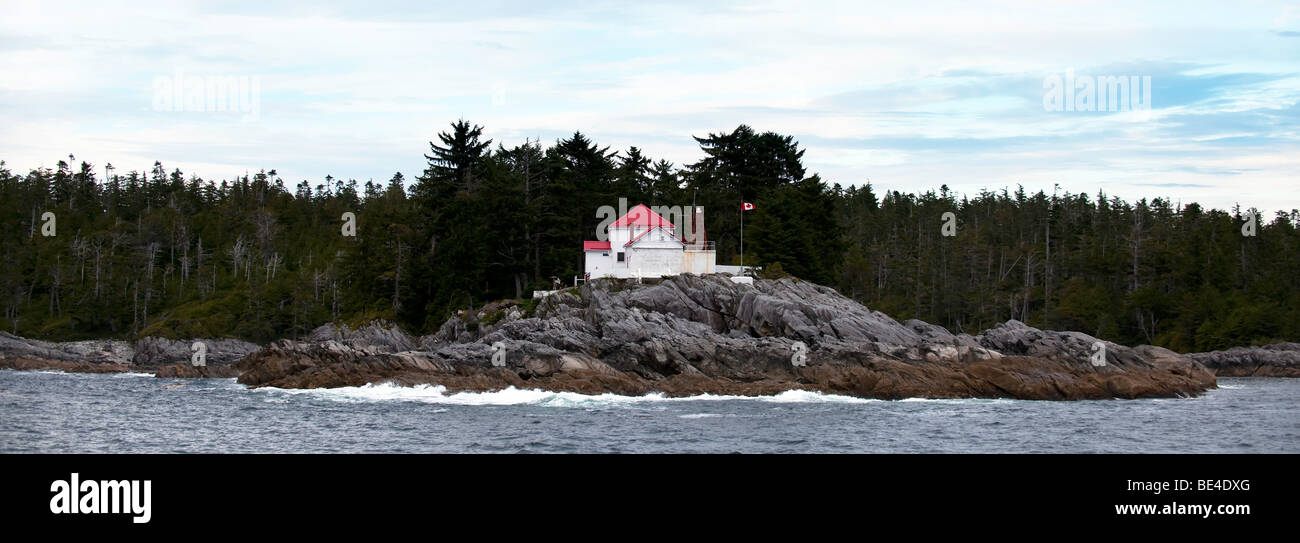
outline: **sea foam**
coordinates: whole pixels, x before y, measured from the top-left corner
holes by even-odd
[[[669,397],[656,393],[640,396],[630,396],[608,393],[597,395],[590,395],[571,392],[558,392],[510,387],[499,391],[489,392],[464,392],[450,393],[441,385],[400,386],[388,383],[350,387],[307,389],[284,389],[273,387],[264,387],[253,390],[275,394],[299,395],[352,403],[396,401],[405,401],[452,405],[489,406],[533,405],[552,407],[571,407],[584,408],[647,404],[663,402],[718,401],[755,401],[775,403],[868,403],[881,401],[847,396],[826,394],[814,391],[792,390],[769,396],[712,395],[707,394],[685,397]]]

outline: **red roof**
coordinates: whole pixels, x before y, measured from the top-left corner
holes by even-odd
[[[668,228],[675,228],[674,225],[653,211],[643,204],[639,204],[611,225],[615,227],[640,226],[646,227],[655,226],[662,226]]]
[[[610,250],[612,244],[608,241],[583,241],[583,247],[584,251]]]

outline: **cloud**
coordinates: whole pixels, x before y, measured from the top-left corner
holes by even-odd
[[[398,170],[411,177],[421,172],[428,141],[457,117],[483,124],[489,136],[508,146],[536,137],[548,143],[579,130],[614,150],[636,145],[654,157],[688,165],[702,156],[690,136],[733,130],[738,123],[792,135],[806,148],[807,169],[842,184],[866,181],[910,191],[948,185],[968,191],[1021,184],[1115,193],[1135,200],[1157,189],[1194,196],[1215,207],[1248,200],[1266,206],[1300,207],[1300,195],[1286,185],[1296,178],[1300,92],[1300,51],[1278,46],[1278,37],[1295,37],[1293,11],[1283,2],[1244,5],[1114,4],[1092,11],[1008,0],[1009,19],[960,2],[866,8],[850,1],[803,4],[680,1],[655,3],[486,1],[437,6],[406,0],[381,4],[335,1],[320,4],[231,1],[208,5],[87,3],[54,9],[41,2],[11,2],[0,30],[0,156],[13,171],[48,164],[72,152],[93,162],[147,168],[156,159],[215,180],[271,167],[293,182],[326,176],[385,179]],[[260,116],[254,123],[212,112],[153,111],[151,80],[179,71],[200,76],[254,76],[261,79]],[[1042,109],[1043,77],[1069,69],[1081,75],[1151,75],[1154,109],[1149,112],[1052,112]]]
[[[1209,188],[1213,185],[1186,183],[1137,183],[1136,186],[1145,186],[1169,188]]]

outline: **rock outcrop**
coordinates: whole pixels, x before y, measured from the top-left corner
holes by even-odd
[[[0,368],[86,372],[153,371],[159,378],[235,377],[247,385],[301,388],[348,386],[387,381],[403,384],[441,384],[452,390],[492,391],[510,386],[593,393],[693,395],[702,393],[757,395],[799,389],[877,398],[1005,397],[1043,399],[1127,398],[1193,395],[1215,386],[1215,373],[1222,376],[1300,377],[1300,344],[1292,343],[1183,355],[1155,346],[1125,347],[1076,332],[1046,331],[1012,320],[976,335],[954,334],[939,326],[915,320],[900,322],[842,296],[832,289],[797,280],[763,280],[740,286],[722,276],[681,276],[648,283],[603,279],[557,293],[531,304],[498,302],[450,318],[432,335],[413,338],[391,323],[379,322],[356,329],[329,323],[298,340],[281,340],[264,347],[234,339],[205,340],[207,366],[190,366],[192,341],[145,338],[133,342],[105,340],[54,343],[27,339],[0,332]]]
[[[359,348],[371,348],[394,352],[414,349],[417,345],[413,339],[394,324],[384,321],[375,321],[358,329],[352,329],[345,325],[338,325],[331,323],[320,326],[304,337],[303,341],[314,343],[323,343],[329,341],[336,341],[349,346]]]
[[[385,381],[403,384],[440,384],[452,390],[495,390],[510,386],[593,393],[693,395],[702,393],[757,395],[800,389],[887,399],[907,398],[1002,397],[1055,400],[1191,396],[1215,386],[1215,376],[1194,360],[1179,355],[1157,356],[1074,332],[1041,331],[1012,320],[977,336],[951,333],[941,327],[918,321],[898,322],[819,285],[790,279],[756,281],[752,286],[733,283],[725,276],[681,275],[651,285],[604,278],[545,297],[531,315],[517,306],[452,317],[434,335],[412,339],[391,326],[359,331],[317,330],[305,341],[280,340],[240,360],[241,384],[298,388],[349,386]],[[1104,364],[1091,360],[1099,342],[1104,346]]]
[[[132,370],[128,365],[113,363],[96,363],[16,357],[2,357],[0,361],[0,369],[7,369],[33,371],[48,370],[72,373],[120,373]]]
[[[141,338],[133,343],[120,340],[94,340],[67,342],[50,342],[28,339],[0,332],[0,368],[24,370],[52,370],[88,373],[108,373],[134,371],[165,371],[169,377],[234,377],[238,374],[233,364],[242,357],[259,349],[259,345],[234,339],[202,340],[206,346],[206,368],[191,366],[191,346],[195,340],[184,341],[150,337]],[[194,369],[178,369],[179,365]]]
[[[231,378],[238,377],[240,371],[231,365],[215,366],[195,366],[191,364],[174,364],[157,368],[155,378]]]
[[[0,368],[24,370],[52,370],[88,373],[108,373],[128,371],[134,350],[129,342],[114,340],[100,340],[65,342],[48,342],[24,338],[0,331]]]
[[[0,331],[0,358],[11,359],[23,358],[37,360],[76,362],[91,364],[129,364],[135,351],[130,342],[115,340],[98,340],[63,342],[48,342],[20,337]]]
[[[259,349],[259,345],[236,339],[175,340],[155,337],[147,337],[136,341],[134,353],[130,360],[136,368],[150,369],[173,364],[190,364],[192,360],[192,346],[197,341],[204,343],[205,361],[207,366],[230,366],[246,355]]]
[[[1257,347],[1241,347],[1218,351],[1185,355],[1202,364],[1220,376],[1300,377],[1300,343],[1287,342]]]

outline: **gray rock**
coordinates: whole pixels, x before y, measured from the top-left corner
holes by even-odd
[[[259,349],[260,345],[236,339],[204,339],[176,340],[153,337],[146,337],[136,341],[134,354],[130,360],[133,366],[141,368],[153,368],[176,364],[191,364],[193,352],[192,347],[195,342],[202,341],[206,346],[205,363],[209,366],[225,366],[232,365],[244,356]]]
[[[129,364],[135,354],[135,349],[129,342],[117,340],[99,340],[64,342],[48,342],[24,338],[0,331],[0,358],[23,358],[67,362],[88,362],[94,364]]]
[[[337,325],[329,323],[316,328],[305,337],[304,341],[319,343],[332,340],[350,346],[359,348],[374,347],[389,352],[411,350],[416,347],[417,341],[394,324],[386,321],[378,320],[356,329],[352,329],[344,325]]]
[[[602,278],[539,300],[533,318],[508,303],[499,302],[448,319],[436,333],[412,341],[399,331],[315,334],[303,342],[279,342],[241,361],[241,382],[254,386],[310,387],[355,385],[382,380],[404,383],[431,382],[464,389],[481,390],[515,386],[543,386],[583,392],[764,393],[803,388],[876,397],[930,396],[935,397],[1006,396],[1046,399],[1166,396],[1198,393],[1213,385],[1213,377],[1202,366],[1180,356],[1156,355],[1106,342],[1107,365],[1099,368],[1090,363],[1095,338],[1082,333],[1042,331],[1012,320],[976,336],[953,334],[939,326],[914,320],[900,323],[841,295],[833,289],[794,279],[758,280],[752,285],[735,284],[723,276],[682,275],[644,283]],[[806,351],[806,364],[796,367],[791,360],[796,348]],[[497,352],[505,352],[501,366],[491,363]],[[349,338],[377,336],[379,340],[357,341]]]
[[[1102,340],[1080,332],[1064,332],[1039,330],[1016,320],[1010,320],[980,334],[976,339],[983,347],[1008,355],[1028,356],[1078,364],[1091,364],[1092,355],[1096,352],[1094,345],[1100,342],[1105,348],[1106,365],[1123,368],[1152,368],[1151,361],[1143,357],[1141,352],[1129,347]]]
[[[1186,356],[1204,365],[1220,376],[1255,376],[1300,377],[1300,343],[1287,342],[1257,347],[1238,347],[1225,350],[1202,353],[1193,353]]]

